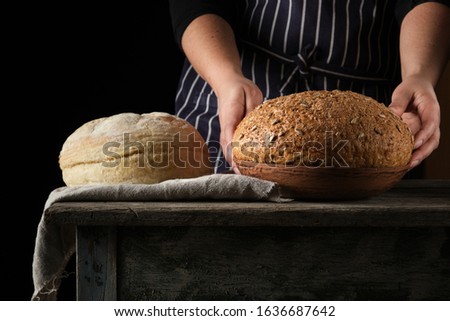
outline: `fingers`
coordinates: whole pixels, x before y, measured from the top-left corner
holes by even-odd
[[[439,128],[437,124],[431,121],[427,122],[423,121],[422,129],[414,136],[414,149],[418,149],[426,143],[435,136],[436,132],[439,132]]]
[[[221,129],[220,138],[220,142],[222,150],[222,151],[227,162],[233,168],[236,166],[233,164],[232,151],[232,139],[234,131],[235,130],[230,127],[226,127],[228,128]]]
[[[399,116],[403,116],[401,115],[407,110],[409,105],[413,98],[413,92],[409,90],[408,89],[408,88],[401,85],[399,85],[394,91],[392,95],[392,100],[390,106],[389,104],[389,109],[393,112]]]
[[[234,132],[237,126],[243,118],[255,108],[258,104],[262,103],[263,97],[262,93],[258,87],[254,83],[247,79],[243,79],[241,83],[224,94],[219,99],[219,117],[221,133],[220,134],[220,144],[225,158],[230,165],[237,171],[236,167],[232,159],[232,141]]]
[[[414,136],[414,151],[411,158],[410,168],[415,168],[439,146],[440,132],[439,128],[440,122],[440,108],[434,90],[433,86],[429,83],[418,77],[411,77],[404,80],[394,91],[392,97],[392,102],[389,107],[394,113],[402,117],[403,121],[407,124]]]
[[[436,138],[436,131],[438,134],[438,140],[439,142],[440,109],[439,105],[436,99],[429,99],[425,98],[420,101],[418,101],[417,105],[418,115],[421,120],[421,129],[416,133],[415,138],[415,143],[414,148],[419,148],[425,143],[433,137]]]
[[[257,106],[263,102],[263,95],[261,91],[258,87],[255,86],[248,89],[245,93],[245,115],[249,114]]]
[[[410,129],[412,134],[415,136],[420,130],[422,126],[421,120],[420,119],[417,114],[418,113],[406,112],[401,117],[403,121],[407,124]]]
[[[414,151],[411,160],[410,167],[411,169],[417,166],[426,158],[438,147],[440,138],[440,132],[438,128],[433,134],[427,141]]]
[[[416,112],[411,114],[420,120],[420,128],[418,131],[415,127],[417,124],[410,127],[414,135],[414,150],[411,161],[411,169],[417,166],[426,158],[439,146],[440,134],[440,108],[437,99],[432,95],[424,95],[418,97],[414,103],[416,107]]]

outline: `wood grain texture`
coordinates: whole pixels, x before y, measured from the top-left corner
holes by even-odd
[[[380,196],[365,200],[341,202],[292,202],[286,203],[252,202],[80,202],[55,203],[46,210],[45,219],[55,224],[73,224],[77,226],[77,273],[78,300],[450,300],[450,181],[406,181]]]
[[[450,228],[423,229],[419,228],[354,228],[220,227],[123,227],[118,232],[118,286],[119,300],[446,300],[450,299]]]
[[[88,300],[117,300],[116,279],[116,227],[101,227],[103,226],[92,227],[78,226],[77,231],[77,300],[81,301]]]
[[[93,225],[140,225],[163,226],[346,226],[363,227],[372,226],[411,227],[433,227],[450,226],[450,180],[438,181],[414,180],[406,180],[393,189],[377,197],[364,200],[337,202],[300,202],[296,201],[284,203],[262,202],[216,202],[207,201],[185,202],[67,202],[55,203],[46,210],[45,217],[49,222],[60,224]]]

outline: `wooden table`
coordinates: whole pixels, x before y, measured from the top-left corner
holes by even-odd
[[[77,228],[77,300],[450,300],[450,180],[403,180],[396,187],[380,196],[364,200],[341,202],[291,202],[285,203],[251,202],[63,202],[53,204],[45,213],[47,219],[58,224],[74,224]]]

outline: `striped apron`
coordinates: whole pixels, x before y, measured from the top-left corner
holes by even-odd
[[[399,27],[394,15],[395,1],[383,0],[249,0],[236,2],[238,7],[238,18],[235,30],[241,57],[241,64],[244,75],[255,82],[264,94],[264,100],[306,90],[350,90],[370,96],[379,101],[388,104],[393,90],[399,81],[399,66],[398,41]],[[186,59],[183,67],[175,102],[176,114],[194,125],[207,141],[216,172],[221,172],[230,168],[224,159],[219,142],[220,130],[217,107],[217,98],[209,85],[203,81]]]

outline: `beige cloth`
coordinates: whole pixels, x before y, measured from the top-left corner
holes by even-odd
[[[275,183],[246,176],[233,174],[214,174],[197,178],[187,179],[174,179],[151,185],[137,184],[115,185],[91,185],[72,187],[64,187],[58,188],[51,192],[45,205],[44,211],[55,202],[74,201],[166,201],[201,200],[264,201],[281,202],[290,200],[281,196],[279,186]],[[34,289],[32,300],[56,300],[58,288],[60,284],[62,275],[69,260],[75,251],[75,227],[52,224],[47,222],[43,214],[38,227],[32,266]]]

